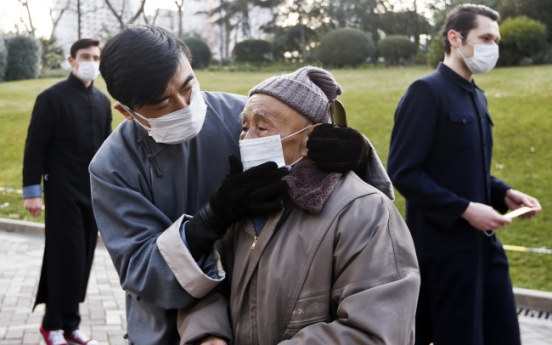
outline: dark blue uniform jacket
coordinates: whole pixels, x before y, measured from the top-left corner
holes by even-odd
[[[470,201],[488,204],[503,212],[507,210],[504,200],[508,185],[490,175],[493,142],[492,137],[492,120],[489,114],[484,93],[473,82],[469,82],[441,63],[436,71],[414,82],[409,88],[397,107],[389,154],[388,171],[394,185],[407,200],[407,223],[413,235],[419,257],[426,251],[475,251],[477,231],[461,217]]]

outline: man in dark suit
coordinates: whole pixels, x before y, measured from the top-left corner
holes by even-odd
[[[484,73],[492,69],[498,58],[498,44],[500,37],[497,12],[487,7],[478,5],[459,5],[446,18],[443,34],[446,56],[436,71],[414,82],[398,105],[392,134],[388,164],[388,171],[395,186],[407,199],[406,220],[413,236],[419,261],[422,280],[416,320],[416,344],[507,345],[520,344],[520,335],[506,255],[493,230],[510,223],[510,219],[498,213],[526,206],[535,208],[523,217],[531,217],[542,209],[537,200],[516,190],[490,175],[492,147],[492,123],[483,91],[473,82],[473,74]]]
[[[40,281],[35,304],[46,303],[46,310],[40,330],[47,344],[85,344],[92,345],[98,343],[78,330],[80,321],[79,302],[84,301],[97,238],[97,228],[92,209],[88,166],[96,152],[111,132],[112,117],[109,98],[93,85],[93,81],[99,74],[99,64],[100,54],[99,41],[91,39],[80,39],[71,46],[71,55],[68,60],[72,67],[72,72],[67,79],[48,88],[37,97],[28,131],[25,148],[23,170],[23,193],[25,208],[34,216],[40,215],[42,208],[42,195],[41,180],[44,179],[45,217],[45,250]]]

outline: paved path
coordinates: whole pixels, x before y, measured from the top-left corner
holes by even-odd
[[[33,313],[31,310],[38,282],[43,254],[43,240],[42,236],[24,234],[0,230],[0,345],[45,345],[38,332],[44,310],[43,305],[38,306]],[[98,245],[91,274],[86,301],[81,306],[82,321],[81,329],[91,335],[103,345],[121,345],[125,344],[123,337],[125,330],[124,293],[120,287],[117,275],[113,267],[109,256],[104,246]],[[544,320],[527,317],[520,317],[523,345],[547,345],[552,344],[552,320]]]

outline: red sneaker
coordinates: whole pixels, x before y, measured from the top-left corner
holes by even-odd
[[[69,345],[100,345],[97,341],[92,339],[87,335],[81,331],[77,329],[71,333],[63,335],[68,344]]]
[[[40,332],[44,339],[47,345],[68,345],[64,337],[63,331],[61,330],[48,331],[46,330],[41,326],[40,328]]]

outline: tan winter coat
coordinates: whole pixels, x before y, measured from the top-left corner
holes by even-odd
[[[286,210],[268,218],[254,247],[255,231],[250,219],[234,224],[224,239],[220,250],[230,289],[230,300],[216,292],[210,294],[191,309],[181,311],[179,317],[179,331],[182,336],[181,344],[191,344],[211,334],[229,340],[231,344],[241,345],[304,344],[381,344],[400,345],[413,344],[414,320],[420,281],[414,246],[408,229],[392,202],[378,190],[364,182],[352,172],[341,178],[319,214],[312,214],[295,207],[277,230],[277,224]]]

